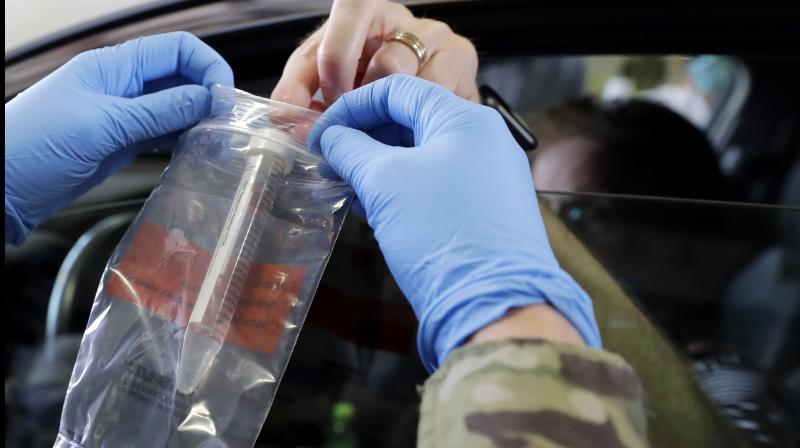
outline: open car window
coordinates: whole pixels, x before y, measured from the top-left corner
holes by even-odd
[[[551,182],[534,174],[538,189],[697,198],[747,202],[799,205],[800,199],[785,194],[794,180],[793,167],[798,166],[798,115],[792,101],[800,92],[790,73],[797,73],[800,68],[798,59],[714,54],[656,55],[603,55],[486,57],[480,69],[479,80],[495,89],[527,123],[540,142],[539,154],[557,145],[564,156],[547,171],[559,171],[572,182]],[[618,180],[640,170],[653,178],[675,172],[673,185],[663,188],[641,185],[647,181],[601,181],[596,173],[604,171]],[[591,179],[575,179],[588,176],[588,166],[594,171]],[[575,166],[584,159],[586,167]],[[592,151],[592,157],[580,157]]]

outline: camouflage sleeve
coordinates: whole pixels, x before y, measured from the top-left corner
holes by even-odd
[[[457,447],[571,447],[643,447],[647,445],[644,391],[634,371],[622,358],[609,352],[571,345],[532,340],[508,340],[467,346],[453,352],[443,367],[428,379],[424,386],[418,437],[418,448]]]

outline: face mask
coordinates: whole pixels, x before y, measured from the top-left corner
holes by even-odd
[[[733,61],[729,58],[724,56],[708,55],[702,55],[694,58],[689,62],[687,69],[689,77],[698,89],[704,93],[717,97],[725,93],[732,81],[735,73],[735,67]]]

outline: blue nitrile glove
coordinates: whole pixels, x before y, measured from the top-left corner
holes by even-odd
[[[136,39],[123,44],[82,53],[54,72],[16,97],[5,106],[5,220],[6,242],[21,243],[32,229],[80,195],[132,161],[143,151],[174,144],[178,132],[194,124],[207,114],[210,104],[210,94],[207,87],[215,83],[233,85],[233,75],[229,66],[213,49],[189,33],[177,32]]]
[[[474,333],[502,317],[513,308],[549,302],[575,326],[589,346],[600,347],[600,338],[590,298],[558,263],[550,247],[538,206],[527,158],[510,133],[499,114],[492,109],[463,100],[439,85],[406,75],[393,75],[345,94],[323,114],[348,126],[321,126],[312,133],[311,144],[319,147],[336,172],[353,186],[390,269],[420,320],[418,348],[426,368],[434,371],[452,350],[465,342]],[[397,146],[404,138],[403,126],[413,131],[414,147]]]

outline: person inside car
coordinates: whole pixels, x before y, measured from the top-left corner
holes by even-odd
[[[478,103],[474,83],[477,58],[473,45],[439,22],[414,18],[404,7],[388,2],[336,1],[329,22],[309,38],[291,58],[272,97],[311,107],[315,90],[322,89],[325,114],[346,126],[317,127],[310,140],[356,192],[359,210],[372,227],[390,269],[419,318],[418,347],[423,363],[433,374],[425,384],[418,438],[419,446],[535,446],[545,441],[551,446],[645,446],[647,441],[642,387],[634,371],[621,357],[603,350],[590,296],[558,263],[548,240],[525,155],[497,112]],[[5,207],[6,242],[20,244],[35,227],[152,147],[170,147],[178,133],[200,120],[209,111],[211,84],[233,85],[233,72],[219,54],[191,34],[179,32],[141,38],[117,46],[84,52],[6,104]],[[468,70],[451,70],[454,63]]]
[[[713,148],[704,134],[691,123],[665,106],[648,100],[634,99],[603,102],[587,97],[568,100],[547,110],[534,120],[533,127],[539,141],[539,147],[531,155],[531,166],[537,189],[541,190],[573,192],[592,192],[700,199],[723,200],[727,197],[726,187]],[[675,182],[676,173],[680,173],[681,182]]]

